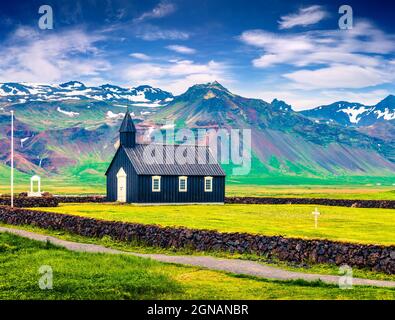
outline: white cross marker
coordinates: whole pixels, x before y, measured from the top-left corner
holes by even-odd
[[[315,228],[319,227],[318,226],[318,217],[320,214],[320,213],[316,207],[314,212],[311,213],[314,215],[315,224]]]

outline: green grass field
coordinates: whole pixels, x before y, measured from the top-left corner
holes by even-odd
[[[148,224],[157,224],[163,226],[184,226],[189,228],[217,230],[223,232],[243,232],[266,235],[280,235],[291,237],[326,239],[358,243],[391,245],[395,244],[395,210],[387,209],[373,209],[319,206],[318,208],[321,213],[319,220],[319,227],[315,230],[312,212],[316,207],[312,205],[201,205],[179,206],[144,206],[109,204],[95,204],[62,204],[58,207],[52,208],[37,208],[41,210],[90,217],[106,220],[110,220]]]
[[[385,183],[369,183],[361,179],[354,178],[353,180],[335,184],[330,180],[320,180],[317,182],[306,180],[306,181],[295,179],[285,180],[278,177],[270,179],[255,177],[244,177],[242,181],[236,181],[231,177],[227,178],[226,192],[227,196],[299,197],[328,198],[359,199],[395,200],[395,180],[389,177]],[[83,195],[84,194],[105,194],[105,178],[104,173],[109,163],[95,162],[95,159],[86,159],[81,163],[69,168],[59,175],[47,176],[42,176],[42,190],[55,194]],[[15,170],[15,193],[28,192],[30,185],[29,179],[31,175]],[[10,168],[4,164],[0,164],[0,194],[10,194]]]
[[[395,187],[383,186],[332,186],[310,186],[312,185],[298,186],[293,185],[291,186],[271,186],[249,185],[231,185],[226,186],[226,192],[227,196],[243,196],[266,197],[284,197],[307,198],[319,198],[342,199],[365,200],[395,200]]]
[[[343,290],[333,285],[328,285],[318,282],[309,284],[303,281],[293,281],[283,282],[245,277],[193,267],[186,267],[161,263],[146,259],[136,257],[72,252],[46,244],[25,239],[12,235],[2,233],[0,237],[0,299],[381,299],[395,299],[395,289],[360,287],[354,286],[352,290]],[[37,284],[41,275],[38,270],[41,265],[51,266],[53,273],[53,290],[41,290]]]
[[[15,228],[50,236],[69,241],[84,243],[94,244],[123,251],[147,254],[153,254],[184,255],[210,256],[222,258],[247,260],[254,261],[270,266],[297,272],[331,275],[339,275],[339,267],[333,264],[313,263],[305,262],[301,264],[278,260],[273,257],[269,258],[265,256],[253,254],[243,254],[212,250],[213,251],[197,251],[190,248],[164,248],[156,246],[152,246],[136,241],[127,241],[129,242],[115,240],[108,236],[100,237],[90,237],[74,234],[66,231],[40,228],[36,226],[28,225],[9,225],[0,222],[0,226],[11,228]],[[388,274],[371,270],[358,268],[353,268],[353,276],[360,278],[382,280],[395,281],[395,275]]]
[[[247,185],[228,184],[226,187],[226,196],[245,196],[268,197],[286,197],[309,198],[355,199],[358,200],[395,200],[395,187],[387,186],[329,186],[319,185],[315,186],[309,185],[291,185],[275,186],[269,185],[265,186],[259,185]],[[42,190],[55,194],[79,195],[90,194],[106,194],[104,178],[98,182],[94,179],[88,182],[75,178],[71,178],[66,180],[55,177],[47,178],[42,178]],[[28,176],[20,176],[19,182],[15,186],[15,193],[28,192],[30,185]],[[0,194],[10,194],[9,180],[0,179]],[[0,167],[0,176],[1,174],[1,165]]]

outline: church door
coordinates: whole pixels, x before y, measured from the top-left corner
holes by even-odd
[[[126,180],[127,176],[122,167],[118,172],[117,175],[117,201],[120,202],[126,202],[126,198],[127,192],[126,187],[127,185]]]

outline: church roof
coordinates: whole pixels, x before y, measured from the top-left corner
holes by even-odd
[[[138,175],[169,175],[202,176],[225,176],[226,174],[211,153],[209,147],[205,146],[183,145],[171,145],[149,144],[138,144],[133,148],[127,148],[123,147],[127,155]],[[184,165],[186,155],[191,155],[187,162]],[[153,157],[152,154],[159,154],[164,157]]]
[[[136,132],[136,128],[135,127],[133,121],[129,112],[130,111],[127,111],[124,118],[120,128],[119,131],[120,132]]]

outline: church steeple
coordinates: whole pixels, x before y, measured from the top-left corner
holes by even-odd
[[[128,148],[132,148],[135,147],[136,141],[136,129],[135,127],[129,111],[127,111],[124,118],[120,128],[119,130],[120,134],[120,142],[121,146]]]

